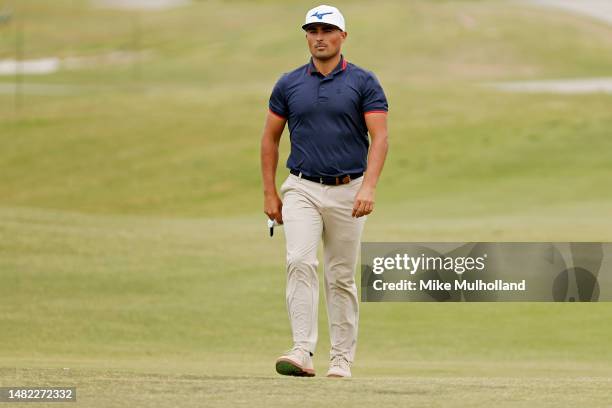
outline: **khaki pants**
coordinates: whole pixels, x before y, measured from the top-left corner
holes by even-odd
[[[322,237],[324,248],[324,281],[331,345],[330,358],[341,354],[351,363],[354,359],[358,327],[358,299],[355,278],[355,271],[361,236],[366,217],[355,218],[351,217],[355,197],[363,181],[362,177],[339,186],[329,186],[306,180],[290,174],[280,189],[283,199],[282,213],[287,247],[287,275],[286,300],[293,336],[294,346],[299,346],[314,353],[318,334],[318,308],[319,296],[317,248]]]

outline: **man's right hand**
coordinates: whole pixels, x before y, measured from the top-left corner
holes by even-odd
[[[283,224],[282,215],[282,202],[280,198],[276,192],[268,194],[264,194],[264,213],[271,219],[276,220],[279,224]]]

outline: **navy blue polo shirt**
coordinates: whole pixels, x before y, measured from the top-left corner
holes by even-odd
[[[331,73],[325,76],[318,72],[311,59],[309,63],[281,76],[273,89],[269,103],[269,108],[272,113],[288,120],[291,145],[291,152],[287,161],[287,168],[298,170],[308,176],[337,176],[349,173],[358,173],[366,170],[369,141],[365,117],[368,113],[388,111],[388,104],[383,90],[374,74],[346,61],[342,56],[339,64]]]

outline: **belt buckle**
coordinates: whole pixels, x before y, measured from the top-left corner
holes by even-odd
[[[350,175],[346,175],[342,180],[343,185],[344,184],[348,184],[351,180],[351,179]]]

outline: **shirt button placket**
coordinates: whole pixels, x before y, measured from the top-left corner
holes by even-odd
[[[326,101],[327,99],[327,95],[325,83],[330,79],[328,78],[324,78],[320,81],[319,85],[319,89],[318,96],[319,101]]]

